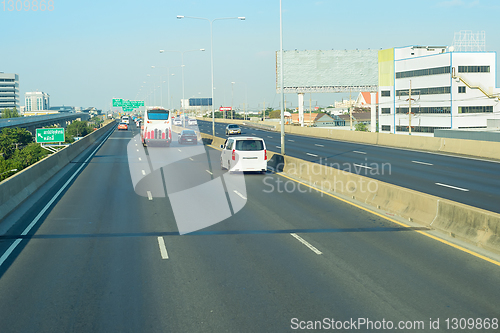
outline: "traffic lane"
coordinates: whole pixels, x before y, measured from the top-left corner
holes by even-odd
[[[0,254],[4,254],[8,251],[12,250],[11,247],[19,241],[11,235],[19,235],[26,232],[29,235],[35,233],[41,222],[33,224],[32,221],[43,220],[53,206],[57,203],[58,199],[51,200],[61,190],[63,195],[65,186],[70,185],[73,180],[75,173],[82,172],[86,167],[86,165],[81,166],[91,154],[95,153],[101,142],[107,138],[112,133],[108,132],[102,136],[94,143],[62,169],[59,173],[55,175],[44,185],[35,192],[14,211],[3,219],[2,222],[8,225],[7,230],[3,234],[8,236],[0,240]],[[19,252],[22,251],[24,244],[20,242],[9,257],[4,257],[5,261],[0,268],[0,275],[4,272]],[[45,213],[41,212],[45,207]]]
[[[0,280],[0,321],[12,331],[62,332],[73,331],[143,331],[149,326],[155,331],[164,331],[166,327],[157,328],[155,318],[155,307],[149,308],[145,299],[154,298],[155,290],[150,288],[148,267],[156,265],[159,257],[157,238],[150,233],[172,232],[176,229],[172,214],[164,210],[168,203],[167,199],[150,201],[136,194],[131,185],[109,186],[110,191],[104,190],[102,185],[118,179],[130,178],[127,164],[118,162],[111,157],[111,163],[91,163],[72,185],[47,217],[39,229]],[[110,155],[112,151],[127,143],[123,140],[110,140],[107,150],[99,151],[104,155]]]
[[[229,219],[193,235],[165,237],[172,259],[172,265],[190,277],[190,285],[180,287],[183,294],[204,295],[196,311],[181,319],[187,329],[197,328],[187,318],[197,318],[207,324],[206,331],[215,331],[228,327],[226,323],[238,322],[239,326],[253,330],[281,331],[289,328],[291,318],[314,320],[334,317],[338,319],[365,317],[392,320],[425,320],[442,316],[457,316],[457,312],[476,317],[487,316],[492,317],[499,311],[493,300],[499,295],[494,286],[499,282],[497,267],[412,232],[349,232],[297,233],[324,252],[319,256],[290,235],[289,229],[338,228],[377,227],[377,222],[368,220],[378,218],[382,228],[398,226],[345,204],[346,212],[330,198],[301,193],[263,194],[261,177],[247,177],[248,202],[243,210]],[[333,210],[321,215],[322,209],[315,205],[324,200],[334,205]],[[305,201],[309,204],[309,209],[289,209]],[[197,276],[203,276],[203,285],[197,285]],[[226,231],[240,230],[240,233],[226,235]],[[473,288],[469,286],[470,279],[478,283]],[[209,319],[211,313],[219,315],[218,319]],[[209,313],[203,302],[211,304]],[[483,283],[487,283],[489,287],[485,289]],[[312,214],[317,220],[309,219]],[[435,273],[438,268],[444,272]],[[434,280],[439,274],[439,282]],[[270,234],[264,231],[275,231]],[[463,262],[474,262],[467,265]]]
[[[318,139],[303,137],[300,141],[295,139],[293,145],[287,145],[287,154],[307,161],[331,165],[336,168],[362,175],[389,183],[473,206],[495,212],[500,212],[497,202],[500,195],[500,177],[495,172],[498,167],[496,163],[432,154],[425,155],[437,157],[441,160],[451,160],[456,161],[454,169],[449,167],[452,162],[448,162],[448,166],[442,167],[438,165],[429,166],[412,162],[421,160],[422,152],[411,152],[404,150],[398,150],[398,154],[386,155],[387,159],[371,152],[371,148],[380,151],[385,148],[370,146],[354,145],[350,143],[321,140],[321,144],[317,145]],[[277,139],[267,139],[266,144],[269,150],[279,152]],[[478,163],[484,165],[486,169],[470,169]],[[467,166],[467,172],[458,167],[463,161]],[[409,155],[406,161],[400,154]],[[387,153],[387,147],[383,152]],[[422,177],[422,172],[426,173]]]
[[[295,148],[297,152],[304,152],[310,149],[314,149],[313,153],[318,153],[324,156],[332,156],[332,154],[328,154],[333,148],[333,155],[344,155],[349,152],[353,152],[358,150],[374,156],[383,156],[388,162],[395,163],[398,161],[420,161],[432,164],[436,164],[445,170],[455,170],[456,173],[483,175],[489,175],[495,177],[495,181],[500,181],[498,170],[498,162],[484,160],[471,158],[454,156],[402,149],[369,145],[326,139],[286,134],[287,141],[294,140],[286,146]],[[271,139],[269,146],[270,150],[276,151],[275,144],[279,145],[280,139],[279,133],[241,126],[247,131],[255,131],[255,134],[267,139]],[[395,149],[397,150],[397,154],[393,154]],[[317,144],[321,145],[326,147],[317,146]],[[221,123],[219,127],[224,127]]]

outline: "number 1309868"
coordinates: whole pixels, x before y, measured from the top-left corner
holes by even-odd
[[[1,0],[0,4],[3,11],[27,11],[25,12],[32,11],[54,11],[54,1],[52,0]]]

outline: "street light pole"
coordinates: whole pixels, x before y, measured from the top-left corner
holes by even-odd
[[[236,82],[231,82],[232,86],[232,94],[231,109],[231,119],[233,119],[234,113],[233,107],[234,101],[234,83]]]
[[[212,101],[212,135],[215,136],[215,119],[214,115],[215,111],[214,106],[214,76],[213,53],[213,22],[217,20],[223,20],[234,19],[245,20],[245,17],[240,17],[220,18],[212,19],[212,20],[205,18],[193,17],[187,16],[179,15],[178,14],[177,19],[189,18],[193,19],[197,19],[209,21],[210,25],[210,29],[211,49],[211,79]]]
[[[280,0],[280,83],[281,105],[281,131],[280,135],[281,139],[281,154],[285,156],[285,143],[284,122],[284,89],[283,84],[284,86],[283,69],[283,36],[282,13],[282,0]]]
[[[182,51],[174,50],[160,50],[160,53],[167,52],[176,52],[181,53],[181,58],[182,78],[182,94],[181,111],[183,116],[182,119],[183,123],[185,121],[184,112],[185,94],[184,75],[184,66],[185,68],[184,61],[184,53],[188,52],[199,51],[205,51],[205,49],[201,48],[203,49],[198,49]]]

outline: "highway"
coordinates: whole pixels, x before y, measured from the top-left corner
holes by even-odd
[[[13,224],[0,239],[0,258],[16,241],[20,243],[0,266],[0,332],[289,332],[308,325],[307,321],[354,321],[358,331],[369,331],[357,321],[361,317],[376,325],[405,325],[429,332],[430,321],[439,320],[440,329],[446,330],[446,318],[489,318],[491,324],[500,317],[500,266],[463,252],[378,216],[274,174],[245,174],[246,192],[242,194],[247,203],[241,210],[226,220],[192,234],[180,236],[169,198],[141,196],[135,192],[131,179],[127,147],[139,132],[133,125],[130,131],[115,131],[92,156],[95,146],[78,158],[25,207],[5,219],[0,225]],[[177,162],[192,171],[193,179],[185,179],[186,183],[207,179],[206,153]],[[164,168],[163,175],[173,187],[183,183],[183,179]],[[223,174],[214,161],[210,170],[214,179]],[[202,214],[213,215],[227,203],[221,199],[221,204]],[[39,216],[27,236],[20,235]],[[185,150],[175,140],[170,149]],[[216,156],[218,152],[206,146],[209,156]],[[197,202],[191,202],[187,208],[197,210]],[[53,196],[68,182],[60,196]],[[83,165],[82,170],[71,180],[72,175]],[[491,328],[471,331],[499,331]]]
[[[286,154],[290,156],[313,162],[330,165],[338,169],[358,174],[403,187],[495,212],[500,214],[500,162],[439,154],[333,140],[286,134],[285,139]],[[243,135],[249,135],[261,137],[265,139],[268,150],[279,153],[281,141],[279,132],[268,131],[249,127],[241,126]],[[199,121],[199,128],[203,133],[212,134],[212,123],[207,121]],[[216,123],[216,136],[225,137],[225,128],[228,124]]]

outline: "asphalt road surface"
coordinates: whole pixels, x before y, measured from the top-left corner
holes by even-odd
[[[244,174],[246,189],[239,197],[247,204],[235,214],[221,222],[193,233],[180,236],[169,197],[150,197],[137,194],[131,180],[127,147],[139,131],[132,125],[129,131],[114,132],[92,156],[77,159],[51,188],[27,209],[5,235],[0,237],[0,257],[15,241],[20,243],[0,266],[0,332],[289,332],[321,321],[323,329],[340,320],[352,330],[369,331],[369,323],[375,327],[406,327],[408,331],[430,331],[431,322],[438,320],[442,332],[457,318],[474,319],[474,331],[494,332],[500,316],[500,266],[458,250],[426,236],[275,174]],[[187,182],[189,187],[200,181],[225,176],[215,162],[207,164],[207,154],[199,154],[177,162],[193,175]],[[223,197],[211,210],[201,211],[202,216],[215,214],[228,204]],[[28,234],[22,238],[21,233],[49,203],[48,208]],[[165,183],[176,187],[184,182],[165,168],[162,177],[177,180]],[[54,202],[49,202],[82,164],[83,167]],[[185,207],[196,211],[201,206],[194,200]],[[488,318],[490,330],[478,329],[478,322],[485,323]],[[174,140],[171,149],[184,150]],[[219,152],[206,147],[210,157]],[[158,176],[159,169],[144,177]]]

